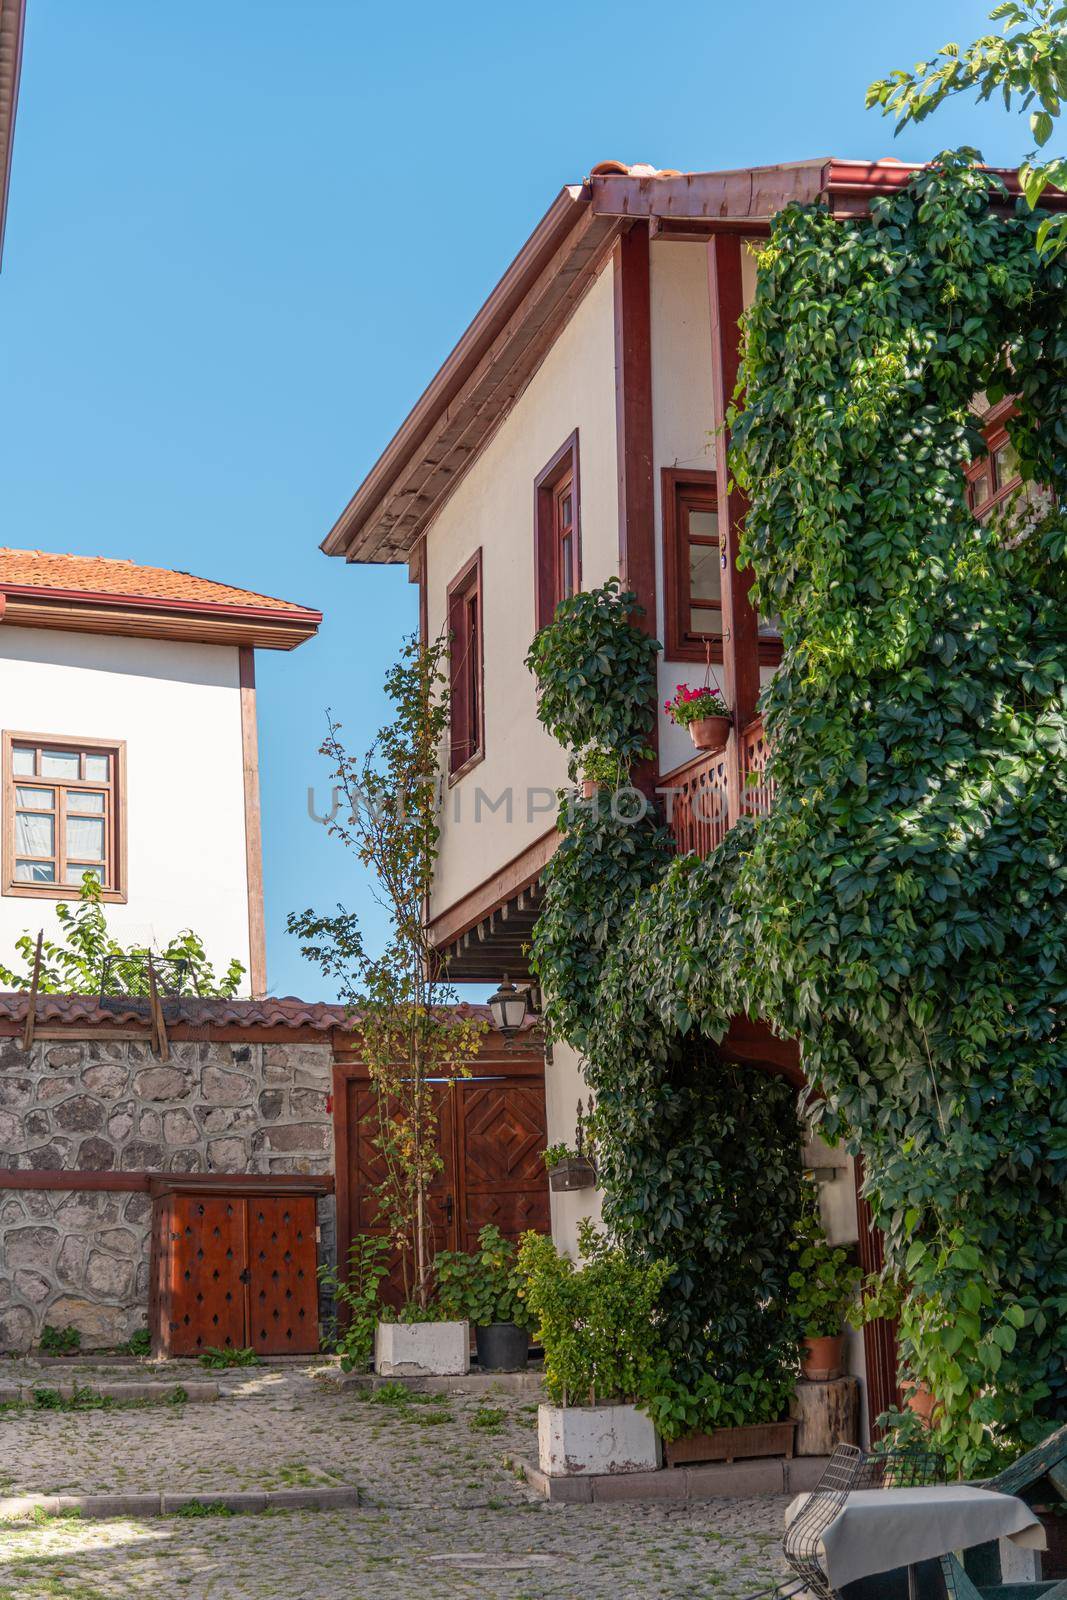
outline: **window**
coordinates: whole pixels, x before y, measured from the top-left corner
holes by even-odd
[[[711,661],[723,661],[722,562],[716,481],[714,472],[668,468],[662,471],[666,640],[666,658],[705,662],[710,644]],[[782,655],[777,618],[760,618],[758,629],[760,663],[776,664]]]
[[[577,429],[557,452],[535,480],[535,541],[536,623],[538,630],[551,622],[558,603],[581,589],[581,562],[578,436]]]
[[[971,463],[967,471],[967,499],[972,512],[980,519],[985,518],[1020,487],[1021,481],[1017,457],[1002,420],[983,429],[987,444],[986,451]]]
[[[124,831],[123,827],[124,745],[4,732],[4,805],[5,811],[3,893],[11,895],[56,896],[77,892],[87,871],[97,879],[107,900],[125,899]]]
[[[447,610],[450,645],[450,776],[459,776],[484,755],[483,652],[481,554],[480,549],[447,588]]]

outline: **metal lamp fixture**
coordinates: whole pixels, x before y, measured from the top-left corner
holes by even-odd
[[[500,988],[489,997],[488,1003],[495,1027],[505,1039],[510,1039],[521,1027],[526,1017],[528,1009],[528,990],[517,988],[510,980],[505,972]]]

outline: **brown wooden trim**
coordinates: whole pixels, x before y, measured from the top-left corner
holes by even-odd
[[[665,467],[661,471],[661,496],[664,584],[664,659],[704,663],[707,659],[704,641],[692,638],[686,625],[690,606],[688,552],[682,548],[686,540],[679,512],[680,493],[687,486],[700,487],[717,504],[717,475],[714,471]],[[721,663],[723,659],[723,640],[710,638],[712,663]]]
[[[252,647],[242,646],[238,652],[246,870],[247,913],[249,937],[250,986],[252,998],[261,998],[267,991],[263,863],[256,699],[255,656]]]
[[[450,582],[446,591],[446,614],[450,636],[450,715],[449,738],[449,783],[455,783],[485,758],[484,617],[484,590],[482,570],[482,550],[480,546]],[[457,622],[461,611],[473,597],[476,607],[475,654],[473,662],[457,652]],[[475,690],[477,724],[472,730],[465,691],[473,684]]]
[[[418,585],[418,634],[420,646],[425,649],[429,640],[428,607],[427,556],[425,534],[413,549],[408,562],[408,581]]]
[[[349,1137],[347,1083],[353,1074],[346,1065],[335,1062],[332,1071],[332,1112],[334,1143],[335,1203],[335,1266],[342,1279],[347,1280],[349,1246],[352,1236],[353,1198],[351,1181],[352,1171],[352,1154]]]
[[[80,884],[23,882],[15,879],[15,817],[14,788],[16,781],[26,787],[53,787],[74,792],[79,788],[107,792],[111,803],[105,812],[106,860],[113,882],[101,888],[100,899],[107,903],[128,903],[127,802],[126,741],[36,733],[4,729],[2,736],[2,788],[4,812],[0,856],[0,891],[6,897],[71,901],[79,896]],[[107,783],[84,780],[71,781],[15,776],[13,769],[13,748],[19,744],[108,754],[112,759],[111,778]],[[62,804],[55,810],[55,856],[58,874],[64,843],[59,836],[65,818]]]
[[[262,648],[290,650],[314,636],[322,619],[320,613],[205,605],[201,610],[196,605],[167,607],[166,602],[124,601],[109,597],[94,598],[75,591],[67,598],[59,591],[23,590],[5,584],[6,602],[2,625],[44,628],[122,636],[143,637],[231,646],[245,645]]]
[[[328,1174],[317,1175],[285,1174],[261,1176],[246,1174],[192,1174],[133,1171],[84,1172],[53,1169],[45,1170],[24,1170],[0,1168],[0,1190],[79,1192],[143,1192],[155,1194],[174,1191],[245,1192],[263,1193],[296,1191],[326,1194],[334,1190],[334,1177]]]
[[[774,1075],[781,1076],[798,1088],[805,1086],[807,1080],[801,1064],[799,1044],[797,1040],[777,1037],[765,1022],[742,1015],[732,1018],[728,1029],[719,1046],[723,1059],[754,1065]]]
[[[534,542],[535,626],[539,630],[551,622],[557,605],[563,596],[562,575],[559,571],[555,521],[557,490],[569,478],[571,482],[576,549],[577,589],[581,586],[582,561],[579,431],[576,427],[534,479]]]
[[[650,268],[650,247],[647,223],[638,223],[620,236],[614,248],[613,263],[616,424],[619,525],[619,573],[624,584],[635,593],[644,613],[637,624],[654,638],[657,632],[657,608],[654,500]],[[649,743],[655,753],[652,761],[635,768],[632,781],[649,795],[654,788],[658,766],[658,714],[653,720]]]
[[[427,927],[427,935],[434,947],[439,949],[449,944],[536,880],[555,850],[560,838],[557,828],[553,827],[494,873],[434,917]]]
[[[739,535],[748,506],[744,496],[732,479],[728,461],[729,441],[726,414],[734,393],[740,365],[740,321],[743,311],[742,259],[743,241],[738,235],[715,235],[708,244],[708,266],[712,355],[713,418],[718,483],[728,488],[719,492],[720,536],[726,559],[721,573],[724,635],[724,691],[735,725],[727,749],[729,816],[731,826],[741,817],[742,799],[738,729],[748,724],[755,713],[760,689],[758,623],[749,595],[753,580],[752,570],[740,571],[737,562]]]

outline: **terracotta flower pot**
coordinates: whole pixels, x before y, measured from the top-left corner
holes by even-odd
[[[715,715],[696,719],[689,723],[690,735],[696,748],[703,751],[718,752],[725,749],[732,724],[730,716]]]
[[[904,1404],[906,1408],[914,1413],[924,1422],[929,1424],[932,1420],[939,1404],[932,1392],[924,1382],[920,1382],[906,1398]]]
[[[581,793],[583,800],[587,801],[593,799],[597,793],[598,785],[595,779],[587,778],[583,778],[581,784]]]
[[[801,1345],[801,1371],[804,1378],[810,1381],[827,1381],[840,1377],[843,1366],[844,1334],[832,1336],[822,1336],[806,1338]]]

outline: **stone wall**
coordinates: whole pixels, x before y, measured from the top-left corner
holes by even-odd
[[[142,1042],[85,1040],[39,1041],[25,1053],[14,1040],[0,1040],[0,1168],[31,1171],[271,1174],[322,1174],[332,1172],[332,1127],[327,1105],[333,1057],[329,1041],[289,1044],[176,1042],[167,1061],[159,1061]],[[0,1189],[0,1350],[21,1350],[36,1342],[44,1325],[79,1327],[85,1349],[122,1343],[147,1322],[151,1202],[145,1193]],[[319,1201],[320,1261],[334,1260],[333,1196]]]

